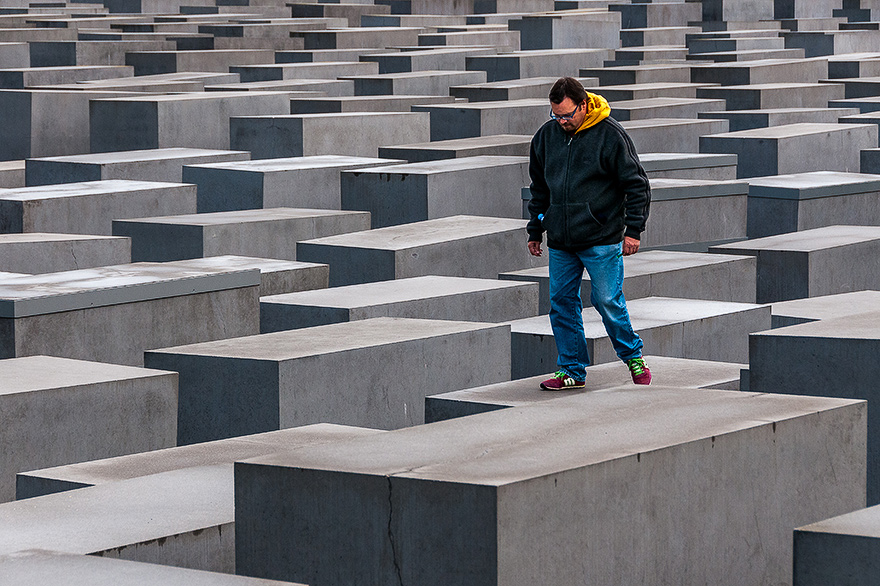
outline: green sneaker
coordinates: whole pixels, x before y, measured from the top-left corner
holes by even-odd
[[[650,371],[642,357],[632,358],[626,362],[631,374],[633,383],[641,385],[649,385],[652,379],[651,371]]]

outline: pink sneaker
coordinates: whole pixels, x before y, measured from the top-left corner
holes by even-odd
[[[639,357],[630,359],[626,363],[631,373],[633,383],[641,385],[649,385],[652,379],[652,375],[643,358]]]
[[[579,389],[585,387],[585,381],[579,381],[562,371],[557,371],[552,377],[542,382],[540,386],[542,390],[551,390],[549,391]]]

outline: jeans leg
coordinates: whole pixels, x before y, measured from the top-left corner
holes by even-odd
[[[591,303],[601,316],[603,323],[618,357],[623,361],[642,356],[643,342],[633,330],[622,289],[623,275],[622,244],[603,246],[596,246],[578,253],[591,279]]]
[[[549,249],[549,283],[551,308],[549,316],[558,352],[557,367],[577,380],[585,380],[585,368],[589,363],[583,326],[582,313],[583,308],[580,293],[584,267],[577,254],[553,249]]]

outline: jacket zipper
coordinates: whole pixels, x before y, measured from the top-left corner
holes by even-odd
[[[562,245],[569,246],[571,241],[569,221],[569,215],[567,207],[569,199],[570,186],[569,183],[569,175],[571,163],[571,147],[574,135],[568,136],[567,147],[567,155],[565,175],[565,187],[563,203],[563,214],[565,241]]]

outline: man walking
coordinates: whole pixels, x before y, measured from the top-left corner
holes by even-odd
[[[587,93],[577,79],[565,77],[556,81],[549,94],[551,119],[540,128],[531,141],[530,156],[531,199],[529,204],[528,249],[533,256],[542,256],[542,235],[546,231],[549,256],[551,310],[550,319],[558,351],[557,372],[540,386],[546,390],[583,389],[589,360],[583,326],[580,290],[584,268],[589,273],[591,282],[591,303],[599,313],[618,357],[628,365],[634,384],[650,384],[651,374],[642,357],[642,341],[632,328],[623,293],[623,257],[637,252],[649,212],[650,186],[631,140],[619,123],[609,116],[611,108],[602,96]]]

